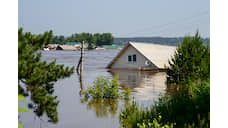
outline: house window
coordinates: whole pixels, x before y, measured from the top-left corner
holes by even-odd
[[[131,62],[132,60],[132,56],[130,55],[128,55],[128,62]]]
[[[136,62],[136,55],[134,54],[132,55],[128,55],[127,58],[127,62],[134,62],[132,63]]]
[[[136,54],[132,55],[133,59],[133,62],[136,62],[136,55],[134,55]]]

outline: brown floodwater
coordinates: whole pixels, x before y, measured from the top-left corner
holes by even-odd
[[[80,86],[79,78],[76,72],[68,78],[58,80],[55,84],[54,88],[55,90],[53,95],[57,96],[60,102],[57,108],[59,121],[55,123],[48,122],[48,119],[46,115],[40,116],[42,117],[37,117],[34,112],[30,108],[30,112],[23,113],[19,113],[20,118],[19,120],[25,128],[83,128],[115,128],[120,127],[119,120],[119,114],[121,109],[126,104],[132,102],[120,99],[113,100],[107,99],[86,99],[80,96],[81,87]],[[94,80],[99,76],[105,76],[112,77],[118,74],[121,87],[129,86],[131,89],[131,99],[133,98],[143,107],[149,107],[158,99],[159,95],[164,93],[166,89],[165,80],[166,80],[166,76],[165,72],[144,72],[134,71],[114,70],[110,70],[104,69],[107,65],[117,54],[120,50],[95,50],[91,51],[85,51],[84,65],[83,80],[83,85],[86,90],[88,85],[92,85]],[[80,57],[80,51],[42,51],[42,60],[49,62],[53,61],[55,58],[57,64],[63,64],[66,66],[77,66],[78,61]],[[27,107],[28,109],[27,103],[32,102],[28,96],[24,103],[19,103],[19,107]]]

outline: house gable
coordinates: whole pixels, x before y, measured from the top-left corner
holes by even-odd
[[[133,47],[130,42],[114,59],[109,65],[108,68],[119,69],[132,69],[143,70],[147,70],[158,69],[158,67],[154,64],[141,53],[134,47]],[[136,61],[129,61],[128,57],[130,56],[136,56]],[[147,61],[148,63],[145,62]]]

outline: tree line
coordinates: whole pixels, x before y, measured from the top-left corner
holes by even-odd
[[[51,43],[54,44],[66,44],[66,42],[80,42],[84,41],[90,45],[95,45],[99,46],[104,45],[109,45],[113,44],[114,40],[114,38],[112,34],[110,33],[99,33],[91,34],[93,33],[88,33],[82,32],[84,33],[78,33],[72,34],[72,35],[68,37],[64,37],[63,35],[57,36],[53,36],[52,41]]]
[[[135,42],[139,42],[152,43],[164,45],[174,46],[178,46],[178,42],[183,42],[184,38],[185,37],[119,37],[121,38],[116,38],[114,39],[114,43],[118,45],[124,45],[128,43],[130,41]],[[206,45],[210,43],[210,38],[200,38],[200,39],[203,43],[204,44]]]

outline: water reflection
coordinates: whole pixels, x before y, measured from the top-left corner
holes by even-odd
[[[161,94],[165,92],[166,84],[166,73],[164,72],[146,71],[139,71],[121,70],[112,70],[108,71],[114,76],[114,75],[118,75],[119,77],[120,85],[123,87],[129,86],[130,87],[132,92],[135,92],[138,97],[138,99],[145,100],[149,100],[153,99]]]
[[[169,95],[173,96],[178,93],[180,89],[183,89],[181,88],[185,86],[174,84],[167,84],[166,93]]]
[[[81,99],[81,101],[82,104],[87,104],[87,110],[91,110],[95,111],[96,115],[96,117],[101,118],[107,118],[110,114],[111,118],[114,118],[118,111],[119,101],[119,99],[102,98],[93,98],[87,99],[89,98],[85,98]],[[125,105],[129,104],[129,100],[123,100]]]

